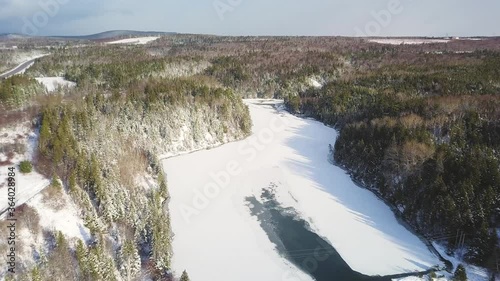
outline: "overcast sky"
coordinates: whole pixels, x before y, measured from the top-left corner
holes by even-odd
[[[184,33],[196,33],[226,35],[341,35],[352,36],[356,35],[401,36],[470,36],[474,35],[493,36],[500,36],[500,0],[494,0],[320,0],[0,0],[0,33],[24,33],[32,35],[85,35],[110,30],[170,31]]]

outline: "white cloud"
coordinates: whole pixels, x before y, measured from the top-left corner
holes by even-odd
[[[25,16],[36,11],[39,7],[36,1],[24,0],[14,0],[16,1],[8,0],[0,0],[0,20],[17,17]]]
[[[214,0],[195,0],[187,1],[164,0],[0,0],[0,32],[21,32],[23,17],[31,18],[40,8],[39,1],[62,1],[67,2],[61,9],[39,33],[44,34],[74,34],[91,33],[114,29],[131,29],[238,35],[355,35],[355,28],[364,26],[371,18],[372,11],[377,11],[386,7],[390,0],[312,0],[308,1],[296,0],[242,0],[222,21],[213,6]],[[494,13],[500,9],[500,2],[493,0],[484,0],[481,5],[469,0],[444,0],[437,2],[429,0],[412,1],[408,0],[400,0],[405,6],[404,12],[394,18],[392,22],[381,31],[380,35],[447,35],[487,35],[500,34],[500,18]],[[235,0],[219,0],[227,2]]]

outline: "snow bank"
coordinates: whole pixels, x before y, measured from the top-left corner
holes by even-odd
[[[65,80],[64,77],[38,77],[40,78],[35,78],[38,82],[42,83],[46,88],[48,92],[52,92],[56,90],[59,87],[75,87],[76,83],[71,81]]]
[[[399,39],[395,38],[385,39],[379,38],[381,39],[370,39],[367,41],[374,43],[384,44],[395,45],[418,45],[422,44],[441,43],[447,43],[451,40],[445,39],[421,39],[413,38],[415,39],[407,38]]]
[[[145,37],[131,38],[118,40],[116,41],[108,42],[105,44],[124,44],[143,45],[149,43],[156,40],[161,37],[155,36],[157,37]]]
[[[355,185],[344,171],[328,162],[329,145],[335,141],[336,131],[316,121],[298,118],[284,112],[278,112],[269,105],[262,105],[260,100],[247,100],[254,124],[252,136],[245,140],[224,145],[220,147],[167,159],[163,161],[171,196],[170,209],[174,235],[173,246],[173,269],[179,273],[186,268],[194,280],[287,280],[287,276],[293,275],[298,280],[312,280],[279,255],[255,217],[251,216],[245,199],[250,196],[259,197],[263,189],[274,183],[277,199],[282,205],[294,207],[319,235],[329,240],[346,262],[355,270],[368,275],[384,275],[425,270],[441,263],[417,237],[398,223],[391,209],[370,192]]]

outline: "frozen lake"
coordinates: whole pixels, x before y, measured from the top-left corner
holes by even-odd
[[[309,280],[318,279],[321,263],[328,260],[345,269],[345,273],[361,276],[389,275],[426,270],[441,263],[416,236],[399,224],[391,210],[371,192],[356,186],[345,172],[328,161],[329,145],[334,143],[337,134],[335,130],[313,120],[302,119],[275,109],[273,105],[280,101],[246,100],[254,123],[252,136],[242,141],[227,144],[220,147],[166,159],[163,164],[167,177],[171,198],[169,207],[174,235],[173,246],[174,256],[172,268],[178,273],[186,269],[193,280],[270,280]],[[274,208],[269,208],[270,197],[262,196],[267,192],[272,192],[272,203],[279,208],[278,219],[272,216]],[[292,231],[284,231],[282,222],[293,223]],[[308,239],[315,238],[317,243],[308,247]],[[342,280],[337,277],[333,276],[330,280]],[[262,211],[267,205],[267,213]]]

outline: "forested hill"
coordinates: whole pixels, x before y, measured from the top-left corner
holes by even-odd
[[[456,233],[465,232],[466,257],[473,262],[492,267],[498,238],[496,233],[500,220],[500,53],[486,50],[468,53],[456,52],[416,52],[409,56],[404,54],[410,47],[398,46],[389,48],[384,51],[376,50],[353,53],[350,60],[355,71],[348,76],[329,82],[320,89],[310,89],[297,96],[288,96],[286,100],[290,110],[316,118],[339,129],[340,133],[335,143],[335,159],[337,164],[347,169],[354,179],[378,193],[400,209],[405,219],[420,231],[430,236],[450,237],[448,244],[451,250],[456,250]]]
[[[251,132],[251,121],[248,109],[234,92],[201,75],[195,59],[152,55],[143,46],[106,46],[91,45],[77,48],[59,48],[50,55],[38,60],[25,74],[0,81],[0,98],[1,128],[17,128],[26,123],[33,127],[33,136],[40,135],[32,159],[34,169],[53,181],[39,195],[43,197],[41,205],[24,204],[17,209],[32,222],[22,238],[26,242],[15,247],[21,253],[17,261],[20,268],[13,280],[178,280],[171,268],[172,251],[171,246],[172,236],[168,207],[169,195],[166,178],[159,159],[165,156],[212,147],[246,137]],[[58,87],[49,93],[34,77],[64,76],[77,83],[74,88]],[[41,214],[54,209],[61,210],[75,210],[75,219],[64,214],[64,223],[46,226],[41,220]],[[62,230],[76,226],[82,238],[70,236]],[[8,246],[1,244],[0,252]],[[8,160],[14,159],[12,151]]]

